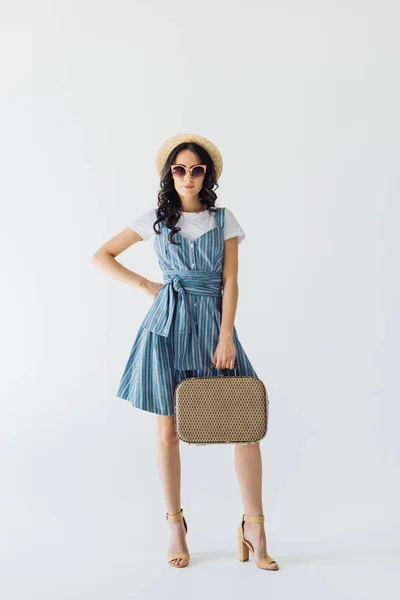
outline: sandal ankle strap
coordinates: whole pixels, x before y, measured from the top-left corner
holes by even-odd
[[[173,522],[177,521],[183,518],[183,510],[181,507],[181,510],[177,513],[174,515],[170,515],[167,511],[166,516],[166,520]]]
[[[265,518],[264,515],[252,516],[244,514],[243,513],[242,520],[242,521],[255,522],[260,523],[264,523]]]

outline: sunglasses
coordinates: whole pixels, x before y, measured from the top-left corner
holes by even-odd
[[[192,178],[199,178],[205,176],[207,165],[196,165],[190,168],[188,168],[182,165],[171,165],[172,175],[179,178],[183,178],[187,172],[190,172]]]

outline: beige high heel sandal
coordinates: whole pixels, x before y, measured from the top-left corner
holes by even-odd
[[[190,559],[190,555],[187,553],[168,553],[168,562],[171,566],[181,568],[188,566]],[[187,534],[188,529],[186,521],[183,515],[183,509],[181,508],[180,512],[174,515],[170,515],[167,511],[166,516],[167,521],[170,521],[174,522],[183,519],[183,523]],[[186,564],[177,564],[169,562],[174,559],[178,559],[181,558],[187,561]]]
[[[241,522],[238,529],[239,560],[242,562],[249,560],[249,549],[252,553],[254,561],[255,559],[255,554],[253,546],[249,541],[244,538],[244,532],[243,527],[244,521],[264,523],[264,515],[254,516],[243,514]],[[275,560],[267,555],[261,558],[256,564],[257,567],[267,570],[274,571],[279,569],[279,567]]]

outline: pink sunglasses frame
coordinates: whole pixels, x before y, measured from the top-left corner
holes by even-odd
[[[172,176],[174,177],[181,178],[185,177],[185,176],[189,171],[191,176],[193,179],[193,175],[192,170],[197,167],[199,167],[199,166],[204,168],[204,175],[202,176],[205,176],[207,169],[207,165],[198,164],[193,166],[189,168],[181,164],[172,164],[171,167]],[[179,175],[174,173],[173,171],[174,167],[178,167],[177,166],[181,167],[185,169],[185,175]]]

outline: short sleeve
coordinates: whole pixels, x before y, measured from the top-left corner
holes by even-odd
[[[138,216],[133,222],[128,225],[131,229],[138,233],[143,239],[145,241],[149,240],[155,233],[153,227],[153,225],[157,218],[156,209],[151,209]]]
[[[232,212],[229,208],[225,207],[225,213],[224,236],[224,240],[228,239],[232,237],[238,236],[238,243],[240,244],[244,239],[247,236]]]

